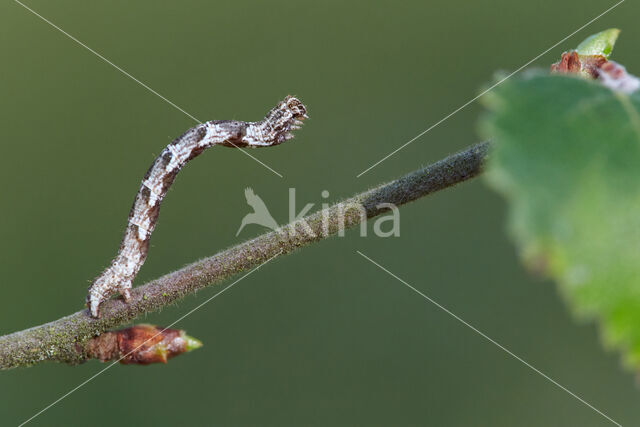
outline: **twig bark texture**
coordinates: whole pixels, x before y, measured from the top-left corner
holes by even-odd
[[[49,323],[0,337],[0,369],[31,365],[44,361],[54,361],[76,364],[88,359],[85,349],[86,342],[93,337],[127,323],[144,313],[156,311],[181,299],[187,295],[205,287],[216,284],[240,272],[254,268],[272,257],[288,254],[301,247],[328,237],[340,231],[357,225],[365,219],[379,215],[389,209],[381,206],[386,203],[399,206],[477,176],[481,171],[488,149],[488,143],[480,143],[419,170],[350,198],[275,231],[267,233],[192,264],[132,290],[130,302],[126,303],[119,299],[105,301],[101,307],[101,318],[92,318],[86,309]]]

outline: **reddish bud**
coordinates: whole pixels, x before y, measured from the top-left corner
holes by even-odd
[[[570,73],[578,73],[581,69],[581,64],[578,56],[577,51],[563,53],[560,61],[551,65],[551,72]]]
[[[602,55],[578,55],[578,51],[572,51],[563,53],[560,61],[551,65],[551,71],[559,73],[571,73],[575,74],[580,73],[588,77],[597,78],[599,73],[598,71],[603,64],[607,63],[607,59]]]
[[[202,346],[201,342],[187,335],[182,330],[162,328],[154,325],[142,324],[128,328],[104,333],[90,340],[84,348],[90,358],[96,358],[102,361],[116,360],[123,364],[137,364],[144,365],[161,362],[166,363],[168,359],[178,355],[198,348]]]

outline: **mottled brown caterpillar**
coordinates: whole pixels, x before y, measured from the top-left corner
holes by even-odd
[[[202,153],[205,149],[215,145],[231,147],[265,147],[278,145],[293,137],[291,131],[299,128],[303,120],[308,117],[304,105],[295,97],[287,96],[259,122],[246,122],[226,120],[206,122],[188,130],[169,144],[154,161],[144,177],[129,214],[128,223],[118,253],[109,266],[90,285],[86,303],[93,317],[97,317],[100,304],[118,291],[127,302],[130,298],[130,290],[134,279],[147,257],[150,237],[156,225],[161,202],[181,168],[190,160]]]

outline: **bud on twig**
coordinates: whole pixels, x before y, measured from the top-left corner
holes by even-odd
[[[557,73],[565,73],[581,75],[586,78],[597,79],[605,86],[613,90],[627,94],[630,94],[640,89],[640,79],[626,72],[625,67],[608,59],[611,54],[620,30],[614,28],[592,35],[579,44],[576,50],[563,53],[560,61],[551,65],[551,71]]]
[[[572,51],[563,53],[559,62],[555,63],[551,66],[551,70],[555,72],[566,73],[579,73],[586,77],[594,78],[598,78],[599,74],[599,70],[607,61],[612,51],[620,31],[621,30],[613,28],[598,33],[590,36],[580,43],[576,49]]]
[[[201,347],[202,343],[198,340],[189,336],[183,330],[161,328],[153,325],[141,324],[132,327],[115,331],[106,332],[88,341],[86,345],[85,350],[89,358],[95,358],[104,362],[114,360],[118,361],[123,364],[137,364],[144,365],[161,362],[166,363],[168,359],[178,355]]]

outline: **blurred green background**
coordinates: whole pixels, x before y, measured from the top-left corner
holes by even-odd
[[[31,425],[397,425],[590,426],[611,425],[607,420],[354,253],[362,251],[620,423],[638,425],[640,393],[632,374],[622,371],[617,354],[604,350],[594,324],[575,321],[551,282],[530,276],[520,265],[504,229],[505,205],[480,179],[401,208],[401,238],[360,237],[357,230],[272,262],[178,324],[206,345],[163,366],[115,366],[33,420]],[[356,175],[476,95],[498,69],[513,71],[614,4],[610,1],[470,2],[465,1],[183,2],[93,2],[36,0],[26,4],[199,119],[256,120],[287,94],[296,94],[307,104],[311,118],[290,144],[250,152],[284,176],[280,178],[238,151],[218,148],[204,154],[183,171],[165,201],[148,260],[136,281],[136,285],[264,231],[251,225],[235,238],[240,219],[249,211],[242,190],[251,185],[281,223],[288,218],[288,188],[296,187],[298,209],[308,202],[320,206],[324,189],[336,200],[429,163],[477,141],[476,122],[483,108],[475,102],[359,179]],[[2,154],[0,243],[1,334],[49,321],[81,309],[87,285],[115,255],[132,199],[147,166],[169,141],[193,125],[193,121],[11,0],[0,5]],[[17,425],[106,366],[94,361],[76,367],[48,364],[0,373],[0,416],[3,425]],[[623,29],[613,57],[637,74],[640,70],[638,4],[624,3],[535,62],[545,68],[589,34],[614,26]],[[222,288],[213,287],[140,321],[167,325]]]

